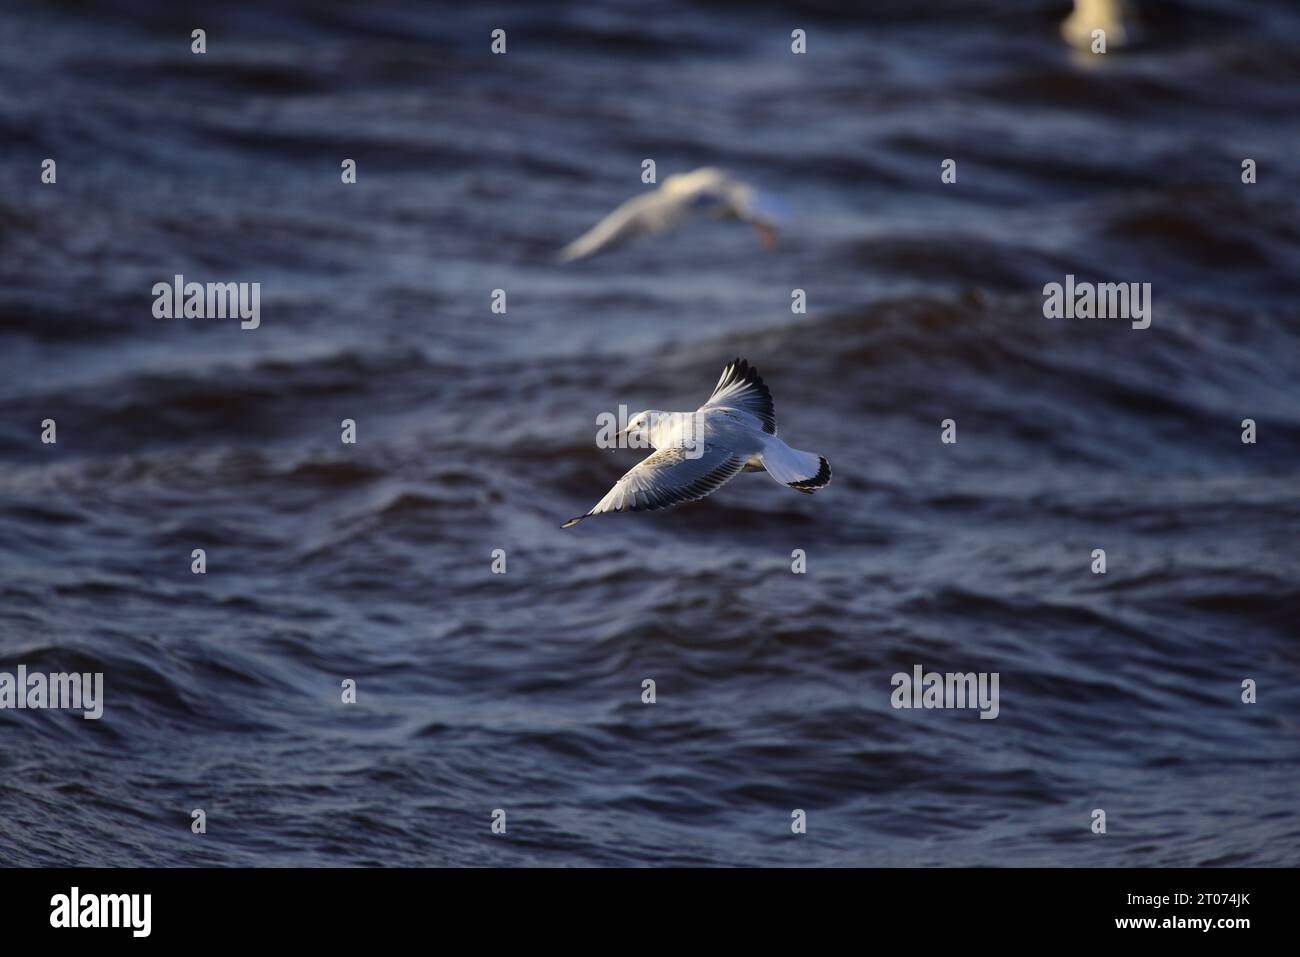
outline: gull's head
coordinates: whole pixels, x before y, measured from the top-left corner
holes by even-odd
[[[768,250],[775,249],[778,234],[790,217],[789,207],[784,199],[773,194],[745,187],[745,192],[739,201],[737,217],[754,228],[763,247]]]
[[[646,410],[637,413],[629,418],[627,426],[619,434],[627,437],[629,444],[635,446],[639,443],[642,447],[653,445],[652,436],[656,429],[660,413],[654,410]]]

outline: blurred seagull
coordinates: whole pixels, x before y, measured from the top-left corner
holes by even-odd
[[[826,457],[792,448],[778,438],[772,396],[756,370],[745,361],[738,358],[726,366],[709,400],[694,413],[648,410],[636,414],[621,433],[644,440],[657,450],[624,475],[588,513],[571,519],[560,528],[569,528],[589,516],[609,512],[654,510],[704,498],[742,471],[766,471],[778,482],[808,494],[829,484],[832,472]]]
[[[784,216],[779,203],[719,169],[707,167],[687,173],[669,176],[658,188],[626,201],[580,237],[567,245],[559,254],[559,262],[569,262],[614,248],[635,237],[664,232],[697,215],[702,215],[717,219],[736,219],[750,224],[755,228],[763,246],[768,249],[775,247],[777,228]]]
[[[1137,43],[1142,38],[1135,9],[1127,0],[1074,0],[1074,11],[1062,22],[1061,30],[1065,40],[1077,49],[1086,52],[1091,52],[1094,30],[1101,29],[1105,34],[1106,49],[1119,49]]]

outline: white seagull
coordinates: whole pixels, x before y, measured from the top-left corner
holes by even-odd
[[[669,176],[658,188],[626,201],[580,237],[563,248],[559,254],[560,262],[570,262],[613,248],[635,237],[664,232],[699,214],[718,219],[737,219],[755,227],[763,247],[770,249],[775,247],[777,228],[783,216],[779,203],[719,169],[707,167],[687,173]]]
[[[1093,40],[1092,34],[1095,29],[1104,30],[1106,49],[1120,49],[1141,41],[1141,31],[1134,7],[1126,0],[1074,0],[1074,11],[1062,22],[1061,31],[1066,41],[1080,51],[1091,52]]]
[[[742,471],[767,471],[777,482],[809,494],[830,484],[832,469],[824,456],[791,448],[778,437],[772,396],[756,370],[745,361],[738,358],[726,366],[709,400],[694,413],[648,410],[636,414],[620,434],[643,441],[657,450],[624,475],[588,513],[571,519],[560,528],[568,528],[590,516],[609,512],[654,510],[704,498]]]

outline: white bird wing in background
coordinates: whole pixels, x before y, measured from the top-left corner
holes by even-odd
[[[589,230],[561,250],[558,260],[567,262],[586,257],[614,247],[636,237],[665,230],[679,222],[689,214],[689,208],[672,197],[656,191],[627,200]]]

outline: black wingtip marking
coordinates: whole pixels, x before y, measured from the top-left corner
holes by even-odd
[[[811,478],[792,483],[788,483],[791,488],[808,493],[826,486],[831,480],[831,471],[828,460],[823,456],[819,456],[819,469],[816,475]]]
[[[714,394],[731,384],[739,382],[751,385],[758,394],[759,400],[759,408],[750,410],[757,414],[762,421],[763,431],[769,434],[776,434],[776,419],[773,399],[770,390],[755,367],[746,360],[737,356],[724,369],[723,378],[715,389]]]

